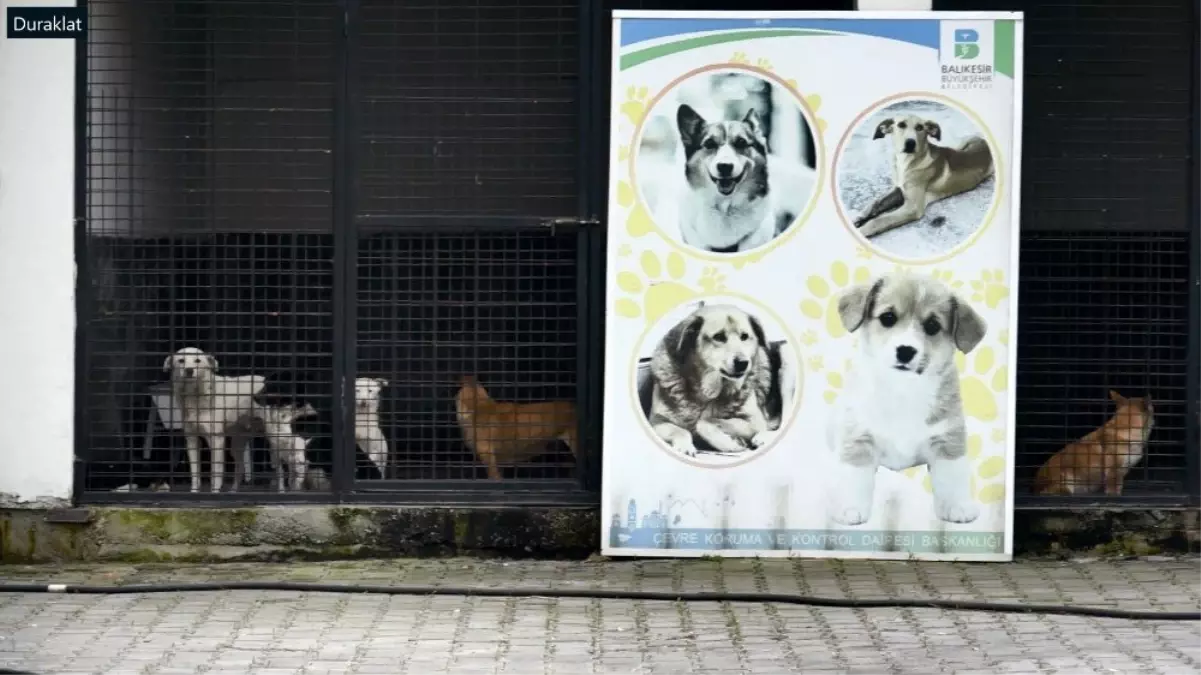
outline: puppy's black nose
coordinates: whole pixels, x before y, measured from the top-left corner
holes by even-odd
[[[912,360],[916,354],[916,350],[912,346],[903,345],[896,348],[896,358],[899,363],[906,364]]]
[[[749,366],[749,360],[740,357],[738,357],[733,360],[732,368],[735,375],[741,375],[746,372]]]
[[[732,176],[734,168],[733,163],[718,163],[716,166],[716,170],[719,177],[728,177]]]
[[[194,375],[194,368],[189,367],[184,369],[184,372],[185,376],[190,377]]]
[[[906,139],[903,145],[903,151],[906,153],[914,153],[916,146],[916,141],[913,139]]]

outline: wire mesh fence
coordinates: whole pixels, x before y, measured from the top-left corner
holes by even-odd
[[[578,99],[588,88],[597,130],[603,128],[607,100],[594,83],[608,77],[607,15],[592,11],[594,54],[580,59],[580,6],[572,0],[519,0],[507,3],[360,0],[350,14],[335,0],[91,0],[87,68],[87,233],[83,315],[84,353],[81,495],[86,499],[136,491],[158,501],[175,495],[288,492],[327,500],[362,489],[389,500],[414,486],[479,484],[502,490],[580,480],[591,441],[579,429],[599,426],[601,293],[593,272],[604,263],[599,238],[545,222],[576,215],[580,203],[606,191],[604,171],[586,170]],[[1188,415],[1191,360],[1190,233],[1173,225],[1139,234],[1127,210],[1098,233],[1059,215],[1105,187],[1127,179],[1072,135],[1061,149],[1054,133],[1036,143],[1060,167],[1070,149],[1089,178],[1062,189],[1036,181],[1026,191],[1027,230],[1022,247],[1016,444],[1019,502],[1073,488],[1081,499],[1115,490],[1109,466],[1122,467],[1121,496],[1132,499],[1187,495],[1197,421]],[[1073,441],[1080,448],[1059,461],[1058,479],[1038,481],[1039,470]],[[1160,199],[1156,219],[1174,223],[1184,210]],[[1076,174],[1044,168],[1039,175],[1054,183]],[[1032,55],[1032,78],[1054,75],[1034,62],[1053,51]],[[1031,109],[1054,98],[1031,86]],[[808,3],[801,9],[850,9],[843,3]],[[1150,144],[1122,161],[1162,152]],[[1097,456],[1100,476],[1079,467]],[[1053,230],[1056,220],[1071,221],[1073,233]]]
[[[364,2],[353,29],[357,36],[353,92],[339,57],[345,14],[333,0],[221,0],[135,3],[129,0],[93,0],[87,68],[87,283],[83,493],[147,493],[157,500],[185,493],[297,492],[328,495],[359,482],[573,479],[573,420],[554,420],[563,433],[524,432],[502,468],[491,472],[467,443],[477,439],[456,415],[456,388],[463,376],[475,376],[497,404],[572,402],[576,396],[578,231],[542,228],[537,222],[575,211],[575,5],[534,0],[498,6]],[[361,130],[350,141],[359,159],[345,185],[356,186],[354,222],[340,222],[335,201],[339,118]],[[351,330],[338,331],[339,306]],[[358,333],[355,345],[337,340]]]
[[[1020,297],[1017,414],[1017,472],[1019,495],[1089,498],[1100,494],[1138,499],[1186,494],[1187,482],[1189,308],[1189,235],[1185,233],[1027,233],[1023,239]]]

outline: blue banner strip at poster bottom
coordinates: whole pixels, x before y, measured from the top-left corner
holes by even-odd
[[[681,550],[784,550],[893,551],[920,553],[990,554],[1005,552],[1003,533],[970,531],[791,530],[781,529],[637,528],[611,527],[609,532],[610,548]]]

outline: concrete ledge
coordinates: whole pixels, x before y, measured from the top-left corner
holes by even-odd
[[[0,562],[16,563],[82,561],[139,562],[173,561],[204,562],[235,560],[320,560],[371,557],[466,555],[524,558],[584,558],[596,551],[599,540],[599,511],[594,508],[465,508],[376,506],[365,507],[288,505],[239,508],[190,507],[186,508],[102,507],[62,510],[0,509]],[[1121,556],[1201,552],[1201,518],[1196,509],[1019,510],[1015,516],[1015,547],[1020,555],[1106,555]]]
[[[54,518],[51,511],[0,510],[0,562],[112,561],[117,562],[319,559],[408,556],[485,555],[512,557],[586,557],[596,550],[599,539],[599,512],[592,508],[462,508],[304,506],[268,506],[241,508],[155,508],[99,507],[87,509],[90,519]]]
[[[1015,552],[1027,555],[1067,555],[1079,553],[1120,556],[1137,556],[1167,553],[1201,553],[1201,510],[1195,508],[1154,509],[1141,508],[1069,509],[1064,508],[1019,510],[1015,512]]]

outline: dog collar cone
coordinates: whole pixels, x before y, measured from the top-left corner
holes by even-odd
[[[978,136],[971,136],[955,147],[940,145],[942,138],[942,127],[935,121],[910,115],[882,120],[875,129],[873,140],[891,139],[893,162],[893,189],[875,201],[854,223],[863,236],[870,238],[924,217],[929,204],[975,189],[994,173],[994,164],[990,148],[985,140]]]
[[[775,236],[776,226],[769,199],[767,144],[759,114],[752,108],[740,120],[709,121],[687,104],[681,104],[677,111],[677,127],[684,150],[685,190],[680,207],[679,225],[682,239],[686,244],[706,251],[739,252],[750,250],[768,243]]]
[[[736,306],[705,305],[686,317],[666,333],[653,352],[650,366],[653,385],[649,422],[655,434],[670,447],[688,457],[695,457],[699,451],[733,455],[757,449],[769,443],[776,431],[769,423],[765,411],[772,384],[771,360],[766,349],[767,341],[760,321]]]
[[[898,472],[924,463],[931,473],[934,515],[948,523],[970,523],[980,514],[970,488],[971,464],[966,451],[966,431],[955,352],[969,353],[981,342],[987,330],[986,322],[965,301],[937,279],[901,274],[884,276],[846,290],[839,298],[838,311],[844,327],[858,338],[859,346],[846,389],[828,424],[827,442],[834,455],[830,518],[844,525],[862,525],[872,517],[875,483],[878,467]]]

